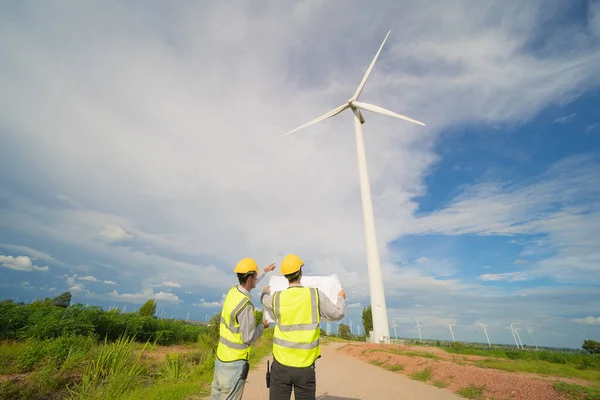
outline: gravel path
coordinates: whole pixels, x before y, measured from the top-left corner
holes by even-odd
[[[344,345],[340,343],[333,343],[322,346],[322,357],[317,360],[316,372],[317,382],[317,400],[359,400],[378,399],[382,400],[393,399],[409,400],[413,399],[438,400],[463,399],[449,391],[410,379],[399,373],[395,373],[359,360],[336,349]],[[272,357],[267,357],[256,370],[250,371],[244,392],[243,400],[264,400],[269,398],[269,392],[266,387],[265,376],[267,359],[272,360]]]

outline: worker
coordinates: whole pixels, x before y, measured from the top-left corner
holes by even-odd
[[[280,270],[287,279],[289,284],[286,290],[270,293],[270,287],[266,286],[260,298],[265,310],[271,311],[275,318],[275,328],[273,342],[273,359],[270,374],[270,400],[290,400],[292,389],[296,400],[307,399],[315,399],[316,391],[315,361],[320,355],[320,329],[319,324],[322,318],[334,321],[340,320],[344,317],[346,296],[343,289],[338,294],[337,303],[333,303],[322,291],[317,288],[305,287],[301,285],[303,261],[297,256],[293,254],[288,254],[283,259]]]
[[[262,324],[256,325],[253,305],[250,292],[265,275],[266,273],[275,269],[275,264],[271,264],[259,273],[256,261],[250,258],[243,258],[236,266],[234,271],[237,275],[239,283],[230,289],[223,303],[220,322],[220,334],[214,367],[214,375],[212,383],[211,400],[241,400],[249,368],[248,358],[251,344],[258,340],[265,328],[269,327],[269,322],[265,319]]]

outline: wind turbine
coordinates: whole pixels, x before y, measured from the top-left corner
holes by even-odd
[[[361,125],[365,122],[361,110],[373,112],[379,114],[401,119],[424,126],[424,123],[388,110],[378,106],[358,101],[378,57],[391,31],[388,31],[379,49],[374,57],[353,96],[345,103],[313,120],[278,137],[278,139],[304,128],[332,117],[347,109],[353,111],[359,175],[363,211],[364,229],[367,254],[367,258],[373,325],[373,339],[389,343],[389,330],[386,304],[377,243],[375,225],[364,143]]]
[[[510,329],[513,336],[513,338],[516,344],[517,348],[519,348],[519,342],[517,340],[515,333],[515,329],[513,323],[512,325],[512,322],[510,326],[505,328],[506,329]]]
[[[534,336],[533,334],[534,330],[530,328],[526,325],[525,326],[528,332],[531,336],[534,342],[534,344],[536,348],[536,350],[539,350]]]
[[[487,331],[486,327],[489,326],[486,324],[478,323],[479,325],[483,327],[486,338],[488,342],[489,347],[491,350],[491,345]]]
[[[350,321],[348,325],[350,329],[350,333],[352,334],[352,328],[354,324],[353,324],[351,319],[348,321]]]
[[[455,341],[455,339],[454,334],[452,328],[453,325],[449,324],[448,324],[452,337],[454,343]]]
[[[397,333],[396,329],[397,325],[395,321],[393,321],[392,328],[394,329],[395,339],[397,339]]]
[[[421,326],[417,320],[416,322],[416,326],[418,330],[421,343],[423,342],[421,334],[421,329],[420,329],[422,325]]]
[[[519,334],[519,329],[515,326],[513,328],[517,337],[519,342],[520,342],[521,348],[522,350],[524,347],[522,341]],[[515,325],[517,325],[519,323],[517,322]],[[510,325],[513,326],[513,324]]]

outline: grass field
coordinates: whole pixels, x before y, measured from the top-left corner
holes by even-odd
[[[209,394],[213,375],[215,355],[219,336],[219,315],[215,313],[210,326],[192,326],[181,321],[158,320],[153,317],[142,317],[133,313],[123,315],[90,307],[85,309],[80,305],[62,308],[46,304],[20,305],[0,303],[0,321],[12,325],[12,330],[5,325],[0,328],[0,398],[8,400],[25,399],[127,399],[131,400],[170,399],[198,399]],[[272,351],[273,328],[268,328],[251,349],[250,365],[255,367],[261,359]],[[102,340],[99,332],[105,333]]]

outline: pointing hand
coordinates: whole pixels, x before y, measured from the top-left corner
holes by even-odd
[[[344,290],[342,288],[338,294],[338,296],[340,296],[344,298],[345,299],[346,299],[346,295]]]
[[[270,326],[270,322],[268,320],[264,320],[263,323],[264,328],[268,328]]]
[[[275,269],[275,264],[273,263],[271,264],[263,270],[266,272],[269,272]]]

